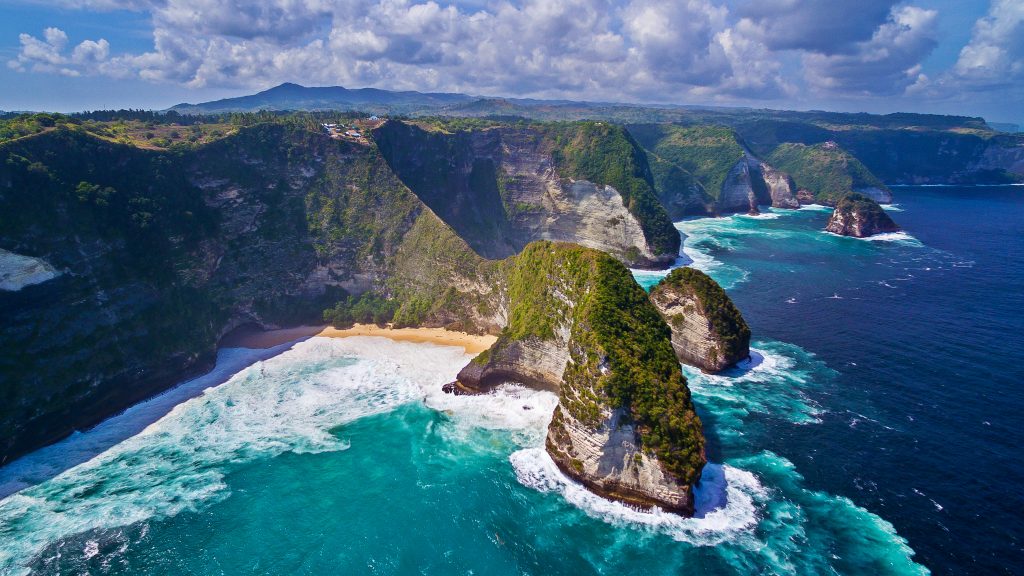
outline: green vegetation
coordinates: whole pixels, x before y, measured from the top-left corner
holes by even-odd
[[[359,296],[351,296],[347,295],[336,303],[333,308],[324,311],[323,316],[324,321],[337,328],[347,328],[356,323],[368,324],[372,323],[380,326],[384,326],[391,322],[397,309],[397,304],[394,300],[390,300],[383,296],[371,293],[365,293]]]
[[[874,187],[884,190],[889,189],[879,180],[857,159],[834,143],[827,143],[810,146],[788,143],[779,146],[766,160],[770,165],[791,175],[799,188],[809,190],[819,202],[833,205],[844,195],[856,189]]]
[[[701,184],[692,174],[672,163],[664,160],[649,151],[647,155],[649,165],[652,173],[655,189],[670,218],[674,221],[680,220],[689,215],[706,215],[715,213],[715,199],[708,195]]]
[[[898,231],[899,227],[878,203],[866,196],[858,193],[847,193],[836,204],[835,213],[845,217],[836,222],[835,216],[831,219],[827,228],[831,232],[843,234],[868,235],[885,232],[893,232]],[[858,224],[855,230],[852,225],[845,229],[841,223]]]
[[[745,355],[750,342],[751,332],[740,312],[720,285],[702,271],[689,267],[676,268],[652,289],[653,292],[666,287],[695,294],[702,307],[701,313],[710,321],[718,339],[725,348],[719,352],[730,359]]]
[[[722,187],[728,173],[736,163],[744,158],[744,150],[733,130],[725,126],[709,125],[648,125],[629,125],[628,130],[642,146],[663,160],[673,164],[689,172],[701,182],[706,193],[717,199],[721,193]]]
[[[700,420],[694,411],[690,393],[671,344],[670,330],[651,303],[646,293],[622,264],[610,258],[599,258],[597,268],[598,275],[588,323],[592,328],[598,344],[606,352],[611,372],[605,384],[610,406],[626,406],[641,432],[644,447],[654,452],[667,469],[688,483],[696,482],[704,462],[703,450],[704,442]]]
[[[585,179],[600,185],[610,185],[620,192],[627,210],[639,220],[647,241],[658,254],[677,254],[680,244],[680,237],[664,208],[658,200],[651,174],[644,153],[623,127],[600,122],[583,122],[579,123],[547,125],[546,131],[553,136],[555,143],[553,155],[561,173],[573,179]]]
[[[695,481],[703,464],[703,439],[700,421],[693,410],[691,398],[670,341],[670,330],[624,264],[602,252],[573,245],[541,241],[532,243],[507,263],[510,310],[509,322],[495,348],[499,350],[504,342],[530,338],[553,339],[558,326],[568,322],[571,330],[569,347],[571,357],[560,392],[561,403],[576,419],[593,426],[599,425],[602,408],[625,407],[640,431],[644,447],[655,454],[667,469],[688,483]]]

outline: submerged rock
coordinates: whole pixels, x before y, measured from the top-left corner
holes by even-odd
[[[899,227],[876,201],[860,193],[849,193],[838,202],[826,226],[826,231],[836,234],[861,238],[883,233],[888,233],[900,231]]]
[[[739,311],[725,292],[715,281],[701,271],[691,268],[677,268],[651,290],[650,297],[655,306],[668,323],[672,331],[672,345],[679,360],[709,372],[720,371],[749,356],[750,330]]]

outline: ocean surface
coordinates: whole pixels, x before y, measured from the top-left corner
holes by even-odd
[[[597,498],[561,476],[541,447],[555,395],[509,386],[489,397],[453,397],[439,392],[468,359],[461,349],[367,338],[311,339],[269,351],[222,349],[216,371],[0,470],[0,574],[473,574],[477,575],[688,574],[1016,574],[1024,570],[1024,351],[1024,190],[1017,188],[901,188],[891,213],[907,232],[874,240],[845,239],[821,232],[829,211],[818,208],[682,222],[684,262],[705,270],[726,287],[754,330],[754,355],[740,367],[714,377],[685,368],[709,441],[709,464],[698,492],[698,518],[643,513]],[[650,286],[659,275],[636,272],[639,281]]]

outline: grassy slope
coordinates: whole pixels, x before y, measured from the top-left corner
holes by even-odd
[[[808,146],[801,144],[786,143],[779,146],[765,159],[770,165],[791,175],[799,188],[810,190],[819,202],[833,205],[845,194],[855,189],[869,187],[888,188],[876,177],[856,158],[838,146],[832,147],[822,144]]]
[[[675,125],[636,125],[629,127],[630,132],[642,146],[664,160],[670,162],[691,173],[702,183],[707,194],[717,199],[729,170],[744,157],[744,150],[732,129],[724,126],[708,125],[689,126]]]

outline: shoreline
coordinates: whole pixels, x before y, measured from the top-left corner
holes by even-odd
[[[487,350],[498,340],[496,335],[477,335],[440,328],[402,328],[382,327],[372,324],[356,324],[349,328],[340,329],[329,326],[303,326],[265,331],[255,328],[235,332],[226,336],[220,343],[221,348],[237,348],[266,349],[296,340],[315,336],[335,338],[360,337],[381,337],[400,342],[429,343],[439,345],[461,347],[468,353],[475,355]]]

